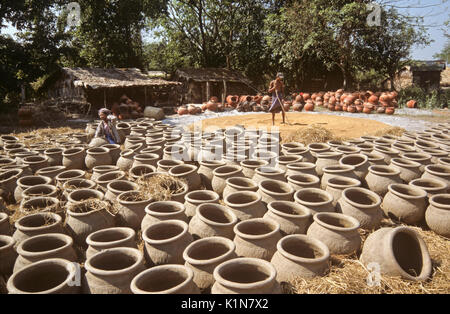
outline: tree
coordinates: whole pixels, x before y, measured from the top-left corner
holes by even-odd
[[[440,53],[435,54],[433,57],[437,59],[439,59],[446,60],[447,64],[450,62],[450,34],[448,31],[448,30],[450,26],[450,18],[449,20],[445,22],[446,29],[445,27],[444,32],[444,34],[446,38],[447,38],[446,43],[443,49]]]

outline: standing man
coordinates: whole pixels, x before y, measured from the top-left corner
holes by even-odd
[[[275,124],[275,117],[276,113],[282,112],[282,117],[283,121],[282,124],[285,124],[285,113],[282,107],[280,107],[284,105],[282,104],[284,92],[285,87],[283,82],[283,78],[284,78],[282,73],[278,73],[275,80],[271,81],[270,84],[268,92],[272,94],[272,104],[268,111],[272,113],[272,122],[274,126]]]

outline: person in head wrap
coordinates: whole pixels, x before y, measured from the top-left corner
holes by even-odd
[[[285,113],[283,109],[281,108],[283,100],[283,96],[285,87],[283,81],[284,77],[282,73],[278,73],[276,78],[275,80],[270,82],[270,84],[268,92],[273,94],[272,95],[272,99],[273,101],[271,106],[268,111],[272,113],[272,121],[274,126],[275,124],[275,114],[280,112],[281,110],[282,114],[282,118],[283,120],[282,124],[285,124]]]
[[[106,139],[110,144],[120,144],[120,137],[117,130],[115,126],[115,121],[116,117],[106,108],[103,108],[98,111],[99,117],[102,120],[98,126],[96,130],[95,137],[102,137]]]

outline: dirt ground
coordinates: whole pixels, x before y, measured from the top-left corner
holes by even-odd
[[[338,137],[347,138],[356,138],[365,135],[373,135],[380,131],[392,127],[388,125],[377,121],[367,119],[343,117],[339,117],[332,115],[328,115],[301,113],[288,113],[287,116],[291,125],[286,124],[282,125],[282,119],[280,114],[276,114],[275,126],[280,128],[281,136],[283,138],[291,133],[314,124],[318,124],[331,131]],[[271,115],[266,113],[260,114],[237,116],[224,117],[207,119],[200,121],[202,129],[206,131],[213,130],[219,128],[227,128],[238,124],[248,128],[256,127],[261,128],[261,127],[270,129],[272,124]]]

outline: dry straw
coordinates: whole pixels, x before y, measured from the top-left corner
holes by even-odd
[[[325,128],[319,124],[313,124],[306,127],[290,133],[283,138],[283,143],[294,142],[298,142],[302,143],[306,145],[313,143],[323,143],[332,140],[342,140],[342,138],[334,135],[333,132],[326,128]]]
[[[160,175],[156,175],[149,177],[140,177],[137,182],[139,185],[139,195],[143,200],[147,199],[151,199],[153,201],[166,201],[171,199],[172,195],[182,193],[186,185],[186,181],[169,175],[162,174]]]

